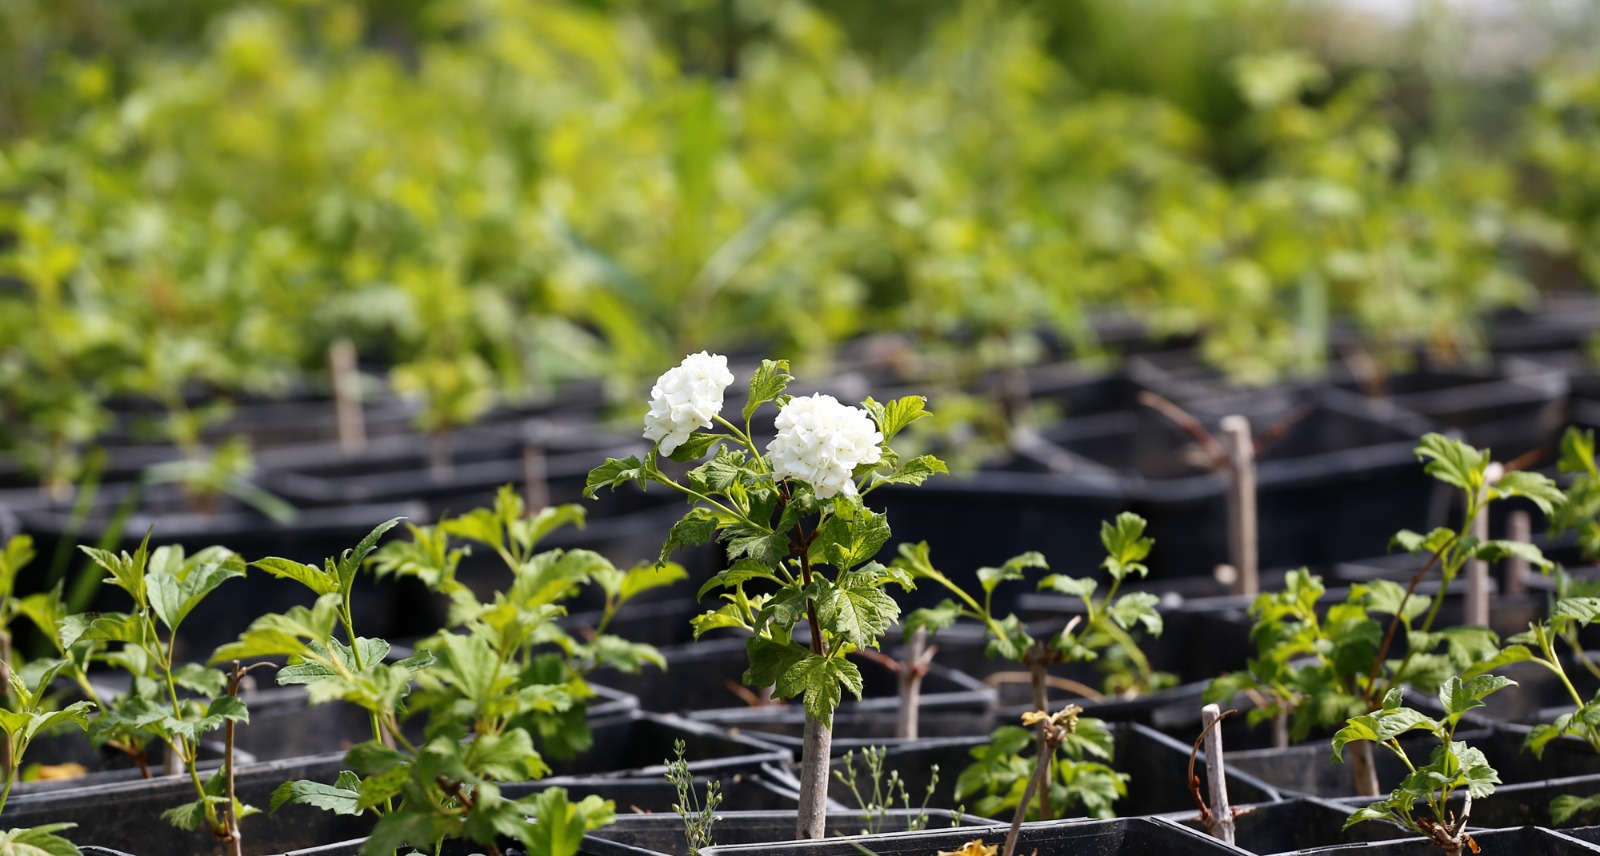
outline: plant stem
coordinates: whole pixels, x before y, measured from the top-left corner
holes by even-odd
[[[896,735],[899,739],[914,740],[918,737],[920,690],[923,677],[926,671],[925,654],[927,650],[927,633],[925,628],[918,627],[907,642],[907,651],[899,677],[900,708],[897,712]]]
[[[795,836],[797,840],[824,838],[826,828],[826,796],[829,777],[829,761],[831,750],[831,724],[808,715],[805,720],[800,793]]]
[[[1049,713],[1046,682],[1047,672],[1046,655],[1043,641],[1036,641],[1027,655],[1034,709],[1043,713]],[[1049,746],[1049,732],[1050,724],[1047,719],[1037,727],[1037,748],[1040,766],[1047,772],[1053,758],[1054,749]],[[1050,820],[1052,816],[1048,787],[1039,789],[1039,820]],[[1019,812],[1025,812],[1029,799],[1025,796],[1019,806]],[[1029,793],[1033,792],[1033,785],[1030,781]]]
[[[1053,753],[1053,748],[1047,752],[1042,750],[1036,762],[1034,771],[1027,784],[1022,798],[1019,802],[1011,823],[1003,851],[1003,856],[1014,856],[1016,842],[1021,825],[1025,817],[1028,805],[1036,789],[1048,793],[1048,787],[1040,787],[1048,773],[1049,760]],[[1040,732],[1043,736],[1050,726],[1048,720],[1040,725]]]
[[[228,718],[224,723],[225,735],[225,747],[223,761],[225,769],[225,792],[226,802],[223,811],[223,819],[229,856],[242,856],[242,841],[236,809],[237,805],[235,785],[235,769],[234,758],[236,721]],[[240,668],[240,662],[235,659],[230,677],[229,696],[237,699],[240,681],[246,672]]]

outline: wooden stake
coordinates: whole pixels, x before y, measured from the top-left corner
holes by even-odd
[[[1504,572],[1504,589],[1507,596],[1517,597],[1526,594],[1526,580],[1530,573],[1529,563],[1524,559],[1514,555],[1506,558]],[[1532,541],[1532,531],[1531,516],[1525,511],[1513,511],[1507,517],[1507,540],[1525,543]]]
[[[1235,844],[1235,824],[1228,798],[1221,728],[1212,726],[1222,715],[1218,704],[1207,704],[1202,709],[1203,725],[1206,729],[1204,742],[1205,746],[1209,801],[1214,820],[1211,831],[1215,837],[1230,845]]]
[[[1366,741],[1354,741],[1345,746],[1349,753],[1352,775],[1357,796],[1374,797],[1379,794],[1379,786],[1372,751],[1373,743]]]
[[[1222,418],[1221,427],[1229,457],[1229,487],[1227,499],[1229,538],[1229,562],[1239,574],[1232,591],[1236,594],[1254,598],[1259,592],[1258,554],[1254,444],[1248,420],[1243,416],[1232,415]]]
[[[1487,627],[1489,622],[1489,572],[1487,562],[1472,558],[1466,565],[1464,576],[1464,624],[1483,627]],[[1481,542],[1488,540],[1489,530],[1487,513],[1480,512],[1471,523],[1471,534]],[[1490,463],[1485,474],[1486,485],[1496,483],[1503,471],[1498,463]]]
[[[535,443],[525,443],[522,452],[522,462],[527,512],[532,514],[550,505],[550,492],[547,477],[546,460],[543,447]]]
[[[347,455],[357,455],[365,449],[367,440],[361,396],[356,350],[349,340],[341,339],[334,342],[329,349],[329,365],[335,404],[336,428],[341,451]]]

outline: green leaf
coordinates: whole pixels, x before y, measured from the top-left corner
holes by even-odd
[[[322,569],[283,558],[271,557],[249,563],[253,567],[258,568],[279,579],[289,579],[301,583],[319,596],[339,592],[339,580],[325,573]]]
[[[789,545],[788,535],[783,532],[766,532],[754,529],[743,523],[724,530],[720,538],[726,543],[729,560],[736,561],[745,557],[767,566],[776,566],[788,555]]]
[[[755,561],[746,559],[737,562],[732,566],[718,573],[701,586],[697,594],[697,599],[703,599],[708,592],[718,588],[732,588],[746,582],[757,579],[765,579],[781,585],[781,581],[769,567]]]
[[[514,543],[520,547],[524,555],[531,553],[543,539],[564,526],[571,525],[581,529],[585,526],[587,513],[585,508],[572,502],[542,508],[528,516],[521,516],[520,511],[507,522],[506,526]],[[516,508],[521,509],[521,497],[511,485],[501,487],[501,494],[516,498]]]
[[[1600,598],[1590,597],[1567,597],[1560,600],[1552,607],[1550,615],[1551,619],[1571,619],[1586,624],[1593,623],[1600,615]]]
[[[829,517],[817,530],[816,538],[809,551],[813,562],[822,561],[846,572],[873,558],[891,535],[886,515],[852,505],[845,505],[843,510]]]
[[[880,637],[899,617],[899,608],[894,599],[873,584],[867,574],[846,572],[841,574],[836,585],[822,579],[822,594],[817,600],[817,616],[824,629],[847,641],[858,648],[876,648]]]
[[[869,397],[862,404],[877,424],[885,445],[889,443],[899,432],[912,423],[931,414],[926,409],[926,397],[913,395],[900,398],[882,405]]]
[[[1425,535],[1408,530],[1402,530],[1393,536],[1390,543],[1390,548],[1398,546],[1407,552],[1416,555],[1421,552],[1440,553],[1452,542],[1456,539],[1456,532],[1443,527],[1434,529]]]
[[[1392,820],[1391,814],[1386,803],[1378,802],[1354,812],[1347,818],[1342,828],[1347,829],[1360,822],[1378,820]]]
[[[785,643],[759,636],[753,636],[746,642],[749,665],[742,678],[743,683],[748,687],[759,688],[774,685],[780,676],[786,672],[795,664],[809,655],[809,651],[793,643]]]
[[[1048,565],[1041,553],[1030,551],[1010,558],[999,568],[980,568],[976,573],[983,591],[990,595],[1001,582],[1025,579],[1025,569],[1034,568],[1048,570]]]
[[[361,779],[353,771],[341,771],[334,785],[306,780],[289,781],[282,784],[272,793],[269,811],[274,813],[284,805],[307,805],[337,814],[354,816],[363,813],[359,803],[361,795]]]
[[[14,593],[16,579],[22,568],[31,562],[35,555],[32,538],[26,534],[12,536],[0,552],[0,597],[10,598]]]
[[[229,553],[225,559],[202,561],[182,575],[163,571],[150,573],[146,580],[152,610],[169,629],[175,630],[201,600],[227,580],[244,576],[243,561]]]
[[[1112,522],[1102,522],[1101,540],[1109,555],[1101,564],[1115,580],[1121,581],[1129,575],[1136,573],[1142,577],[1148,575],[1148,569],[1142,562],[1148,555],[1154,543],[1152,539],[1143,536],[1147,523],[1142,517],[1131,512],[1123,512]]]
[[[879,474],[875,476],[874,484],[900,484],[917,486],[923,484],[929,478],[936,475],[949,473],[948,467],[943,461],[932,455],[921,455],[904,462],[887,475]]]
[[[1427,461],[1425,472],[1437,479],[1474,494],[1482,486],[1484,473],[1488,463],[1488,456],[1463,442],[1437,433],[1429,433],[1422,438],[1414,451],[1418,459]]]
[[[713,446],[728,439],[725,435],[709,433],[695,433],[690,435],[688,439],[675,448],[668,458],[679,463],[688,463],[705,457]]]
[[[590,644],[595,654],[595,665],[613,668],[628,674],[638,674],[647,663],[664,670],[668,667],[666,659],[654,645],[632,642],[622,637],[608,634],[603,634],[596,637]]]
[[[1477,559],[1492,564],[1500,562],[1509,557],[1515,556],[1534,566],[1547,570],[1553,567],[1553,563],[1545,558],[1541,550],[1535,545],[1527,542],[1496,540],[1490,540],[1481,543],[1474,549],[1473,554]]]
[[[1041,580],[1038,587],[1040,591],[1050,591],[1066,595],[1075,596],[1086,598],[1090,597],[1098,587],[1097,581],[1092,578],[1077,578],[1056,574],[1047,576]]]
[[[962,609],[951,599],[944,599],[934,608],[920,608],[907,615],[902,623],[904,635],[908,638],[917,628],[926,630],[930,639],[934,638],[940,630],[953,626],[962,616]]]
[[[861,696],[863,687],[862,676],[854,663],[841,658],[812,655],[808,653],[779,676],[774,685],[774,696],[789,698],[803,693],[803,703],[808,717],[829,723],[842,698],[842,689],[849,689],[858,700]]]
[[[85,546],[79,548],[98,565],[112,575],[110,581],[132,596],[136,605],[141,607],[148,603],[144,583],[146,566],[148,559],[147,545],[150,535],[148,531],[138,551],[132,556],[125,552],[120,555],[114,554],[108,551]]]
[[[1430,605],[1430,598],[1412,593],[1408,598],[1406,588],[1392,581],[1379,579],[1351,586],[1351,599],[1363,600],[1368,611],[1391,615],[1400,615],[1403,621],[1410,622],[1425,613]]]
[[[1459,676],[1448,677],[1437,693],[1439,700],[1449,717],[1456,718],[1470,710],[1484,705],[1481,699],[1503,688],[1516,685],[1515,681],[1499,676],[1482,674],[1464,683]]]
[[[1532,501],[1547,517],[1552,515],[1555,509],[1566,501],[1566,496],[1554,481],[1539,473],[1530,471],[1511,471],[1503,474],[1498,482],[1489,488],[1488,496],[1493,499],[1500,499],[1512,497],[1521,497]]]
[[[1566,825],[1576,814],[1592,811],[1600,807],[1600,795],[1583,797],[1567,794],[1556,797],[1550,804],[1549,810],[1553,823],[1559,826]]]
[[[75,823],[54,823],[28,828],[16,828],[0,832],[0,856],[81,856],[80,850],[71,842],[55,833],[76,827]]]
[[[309,642],[327,643],[331,639],[341,601],[339,593],[330,593],[319,597],[313,607],[295,606],[283,614],[265,614],[256,619],[237,641],[220,646],[209,661],[212,665],[223,662],[273,656],[299,656],[305,653]]]
[[[712,509],[696,507],[690,511],[672,526],[665,541],[662,545],[658,561],[665,562],[679,547],[694,546],[709,543],[713,538],[722,520]]]
[[[594,498],[599,488],[608,486],[615,490],[618,486],[635,481],[643,491],[647,482],[646,471],[643,463],[635,455],[622,459],[608,458],[605,463],[595,468],[588,474],[583,494],[584,498]]]
[[[1491,659],[1474,664],[1462,673],[1461,678],[1468,681],[1512,663],[1528,661],[1533,658],[1533,653],[1524,645],[1509,645]]]
[[[533,822],[523,825],[523,842],[531,852],[546,856],[575,856],[579,851],[585,833],[607,826],[615,819],[615,804],[592,794],[575,804],[570,802],[565,789],[554,787],[544,789],[520,802]]]
[[[707,612],[691,618],[691,625],[696,640],[706,633],[716,629],[737,628],[749,629],[744,619],[744,613],[737,603],[727,603],[716,610]]]
[[[756,411],[762,404],[774,400],[783,393],[792,378],[788,373],[789,365],[787,360],[764,360],[752,375],[749,385],[749,397],[742,411],[742,419],[748,423]]]
[[[63,648],[69,649],[79,641],[109,641],[135,643],[141,642],[145,624],[136,616],[117,613],[85,613],[65,617],[59,621],[59,638]]]
[[[1160,597],[1150,592],[1133,592],[1120,597],[1108,607],[1107,613],[1117,625],[1125,629],[1131,629],[1135,623],[1142,624],[1149,633],[1159,637],[1163,628],[1163,618],[1156,609]]]

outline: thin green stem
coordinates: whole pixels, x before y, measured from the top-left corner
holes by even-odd
[[[697,491],[682,485],[671,479],[663,478],[660,482],[681,492],[720,510],[763,532],[769,533],[773,531],[770,527],[753,520],[746,515],[736,511]]]

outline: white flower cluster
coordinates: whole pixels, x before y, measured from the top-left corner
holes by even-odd
[[[678,367],[669,370],[658,379],[651,391],[650,409],[645,418],[644,438],[660,442],[659,449],[662,454],[669,455],[688,439],[696,429],[712,427],[713,417],[719,414],[724,402],[724,391],[735,379],[728,369],[726,357],[702,352],[686,356]]]
[[[851,475],[858,465],[879,463],[883,438],[867,413],[860,408],[843,405],[830,395],[817,395],[792,398],[775,419],[777,435],[766,447],[776,478],[794,478],[811,485],[819,499],[830,498],[841,492],[851,496],[857,492]]]

